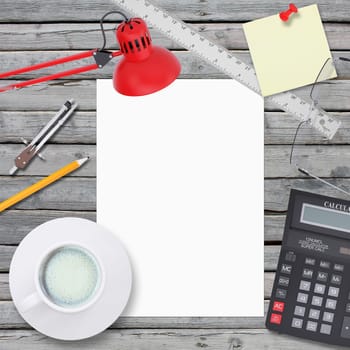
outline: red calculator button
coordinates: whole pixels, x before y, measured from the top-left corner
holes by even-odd
[[[282,319],[282,315],[278,314],[272,313],[270,319],[270,323],[279,325],[280,324],[281,324]]]
[[[273,304],[273,311],[282,312],[284,311],[285,303],[283,302],[275,301]]]

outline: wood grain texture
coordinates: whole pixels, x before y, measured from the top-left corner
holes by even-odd
[[[292,144],[299,121],[286,113],[270,112],[265,112],[265,145]],[[333,118],[337,118],[341,123],[341,126],[335,136],[331,141],[320,135],[316,130],[306,125],[300,129],[295,144],[327,144],[331,145],[342,144],[350,144],[350,114],[342,112],[338,113],[329,113]]]
[[[272,245],[274,246],[265,246],[264,252],[265,262],[265,271],[275,271],[276,269],[278,257],[280,250],[280,246],[276,246]],[[1,246],[0,244],[0,272],[8,272],[11,260],[16,248],[15,246]]]
[[[11,112],[6,112],[0,111],[0,126],[1,130],[0,135],[0,143],[21,143],[21,137],[31,141],[41,128],[48,123],[51,118],[56,114],[52,111],[38,112],[25,112],[21,111]],[[78,144],[82,145],[87,144],[96,144],[96,112],[76,112],[71,117],[60,129],[58,133],[50,139],[49,143],[59,143]],[[56,106],[58,111],[60,106]],[[65,102],[63,99],[62,104]]]
[[[86,50],[101,47],[102,39],[99,23],[39,23],[37,24],[0,24],[0,51],[39,50]],[[231,50],[247,50],[248,47],[241,23],[208,23],[203,22],[190,24],[194,29],[214,42]],[[326,34],[331,50],[349,50],[348,44],[350,40],[350,25],[347,23],[326,23],[324,26]],[[174,50],[184,49],[157,30],[150,28],[150,31],[154,44]],[[107,48],[119,48],[116,41],[114,29],[117,22],[113,23],[106,23]]]
[[[9,274],[5,273],[0,273],[0,300],[11,300],[11,297],[9,287]]]
[[[305,168],[312,173],[320,177],[340,178],[345,178],[350,177],[350,146],[329,146],[323,145],[321,146],[299,146],[294,148],[292,164],[297,164],[301,167]],[[265,146],[265,177],[269,178],[282,177],[306,177],[298,171],[295,165],[290,165],[289,159],[291,151],[291,146]]]
[[[89,156],[90,160],[82,167],[78,170],[66,176],[68,177],[72,176],[77,177],[96,177],[96,145],[48,145],[42,149],[41,154],[45,157],[46,161],[43,161],[37,157],[28,165],[25,171],[20,170],[15,174],[18,176],[29,176],[33,175],[38,176],[46,176],[63,167],[74,160],[83,158]],[[25,146],[20,144],[10,144],[4,145],[0,148],[0,156],[1,160],[0,167],[0,176],[9,174],[8,169],[13,166],[15,157],[21,153]]]
[[[150,329],[162,329],[166,328],[181,329],[198,329],[196,328],[207,329],[234,328],[240,329],[245,328],[264,328],[264,317],[258,317],[240,318],[234,317],[175,317],[120,317],[110,328],[125,329],[133,329],[137,328]],[[0,301],[0,329],[27,329],[31,328],[22,318],[18,313],[12,301]],[[267,299],[264,303],[265,314],[268,304]]]
[[[64,179],[20,203],[15,207],[21,209],[38,209],[69,210],[94,211],[96,206],[96,182],[94,178],[79,178],[69,177]],[[265,180],[265,211],[286,212],[289,193],[291,188],[296,188],[312,192],[321,193],[335,197],[342,197],[342,193],[322,184],[318,181],[306,177],[299,179],[288,179],[284,178],[270,179]],[[4,199],[17,192],[40,179],[36,177],[18,177],[12,178],[4,176],[0,178],[0,199]],[[343,186],[348,189],[350,188],[350,179],[344,178],[331,179],[329,181],[338,186]],[[61,201],[64,197],[64,202]]]
[[[308,178],[302,179],[280,179],[265,179],[265,211],[285,212],[287,209],[290,191],[293,188],[316,193],[332,197],[348,199],[348,197],[343,193],[323,184],[317,180]],[[344,188],[349,191],[350,187],[350,179],[337,179],[329,178],[328,181],[333,184]]]
[[[127,329],[139,328],[150,329],[164,329],[168,328],[181,329],[194,329],[198,328],[207,329],[234,328],[240,329],[249,328],[264,328],[264,317],[251,317],[247,318],[237,317],[177,317],[120,317],[110,328]],[[22,318],[18,313],[12,301],[0,301],[0,329],[29,329],[31,328]],[[269,301],[265,300],[264,305],[265,315]]]
[[[31,329],[18,314],[10,298],[7,274],[11,258],[18,243],[35,227],[51,219],[72,216],[96,220],[96,171],[95,167],[96,121],[96,78],[111,78],[117,58],[102,70],[54,82],[51,86],[41,85],[19,91],[0,94],[0,201],[32,183],[72,158],[89,153],[93,158],[89,165],[65,179],[0,215],[0,309],[0,349],[8,350],[95,349],[176,350],[205,348],[230,350],[281,349],[290,350],[301,347],[306,350],[329,349],[329,346],[283,336],[266,331],[263,317],[243,318],[139,318],[121,317],[108,331],[87,341],[68,343],[50,339]],[[112,0],[62,0],[58,3],[53,0],[2,0],[0,16],[0,71],[21,67],[84,50],[99,47],[101,41],[98,20],[106,12],[118,8]],[[300,131],[295,152],[300,163],[308,169],[338,185],[350,188],[349,172],[350,118],[350,64],[338,61],[339,56],[350,57],[350,2],[346,0],[333,1],[321,0],[318,3],[331,49],[336,60],[338,79],[319,85],[319,104],[342,121],[342,127],[331,142],[307,126]],[[286,113],[278,112],[274,106],[266,104],[265,123],[265,258],[265,298],[270,297],[283,231],[290,188],[297,188],[340,197],[341,194],[311,179],[301,176],[288,165],[288,153],[298,121]],[[244,61],[251,62],[241,23],[265,16],[275,14],[287,7],[286,2],[281,0],[155,0],[153,1],[173,14],[189,22],[207,37],[228,48]],[[80,103],[80,109],[51,141],[45,152],[48,158],[47,164],[37,160],[27,171],[14,178],[5,175],[15,155],[21,148],[19,137],[32,138],[67,98],[74,98]],[[192,53],[187,52],[156,30],[151,30],[154,43],[174,50],[182,65],[181,78],[226,78],[223,74]],[[117,48],[113,32],[117,17],[111,16],[107,34],[110,47]],[[308,97],[310,88],[302,88],[297,93],[303,97]],[[45,70],[34,74],[24,75],[24,78],[41,76]],[[312,0],[298,2],[298,7],[314,3]],[[248,127],[245,131],[248,142],[250,135]],[[56,67],[45,72],[58,72]],[[81,62],[65,66],[76,67]],[[265,300],[265,311],[269,303]]]
[[[96,147],[92,145],[48,145],[42,149],[42,154],[46,159],[46,161],[42,161],[37,156],[28,167],[24,171],[20,170],[15,174],[18,176],[29,176],[33,175],[38,176],[46,176],[63,167],[73,160],[80,159],[89,156],[91,157],[90,161],[78,170],[65,176],[68,177],[72,176],[77,177],[96,177]],[[14,145],[10,144],[2,147],[0,154],[2,161],[0,165],[0,175],[8,175],[8,167],[14,165],[14,159],[24,148],[24,146],[19,144]]]
[[[0,52],[0,62],[1,72],[4,72],[23,67],[51,60],[68,56],[77,53],[77,51],[69,51],[64,50],[60,51],[18,51],[14,54],[13,52]],[[192,52],[186,51],[174,51],[175,56],[178,58],[181,64],[181,71],[180,78],[227,78],[223,73]],[[37,77],[46,74],[51,74],[68,69],[81,67],[83,65],[88,65],[96,62],[91,58],[76,61],[65,64],[23,74],[21,78],[11,77],[11,79],[24,79]],[[116,65],[118,62],[118,58],[111,60],[104,68],[68,77],[70,80],[93,79],[111,79]],[[337,59],[340,57],[350,57],[350,54],[346,51],[337,51],[333,53],[339,81],[340,80],[350,78],[350,63],[343,61]],[[230,51],[234,56],[251,65],[252,63],[250,55],[248,51],[240,51],[234,50]]]
[[[44,222],[58,218],[70,216],[71,217],[79,217],[88,219],[96,222],[96,212],[71,211],[39,210],[40,211],[32,210],[8,210],[0,214],[1,225],[0,226],[0,245],[16,245],[33,229]],[[265,215],[265,242],[272,242],[281,241],[285,219],[285,215]]]
[[[71,81],[66,80],[52,82],[51,85],[41,84],[24,89],[0,94],[0,101],[1,111],[52,111],[56,112],[68,98],[73,98],[80,104],[80,110],[87,111],[96,111],[96,81],[94,80]],[[3,86],[14,81],[2,81]]]
[[[39,111],[35,112],[15,111],[0,111],[0,143],[20,143],[20,136],[31,140],[56,112],[51,111]],[[96,112],[77,112],[60,130],[50,141],[50,143],[73,144],[96,144]],[[265,112],[265,145],[282,145],[291,144],[298,124],[297,120],[286,113],[278,112]],[[311,127],[306,126],[301,129],[296,140],[296,144],[323,144],[327,145],[346,144],[350,144],[350,113],[342,112],[337,113],[330,113],[333,118],[337,118],[341,123],[341,127],[331,141],[331,142],[321,135]],[[250,138],[250,133],[246,132],[246,137]]]
[[[54,82],[50,85],[40,84],[29,88],[0,94],[0,104],[3,111],[44,111],[51,110],[56,111],[67,98],[74,98],[80,105],[80,111],[96,111],[96,80],[63,80]],[[350,80],[333,80],[318,84],[318,89],[319,103],[321,107],[329,111],[350,111],[350,97],[349,99],[350,84]],[[309,99],[310,87],[305,87],[295,90],[300,98]],[[200,68],[197,74],[192,74],[190,78],[214,78],[204,74],[199,74]],[[274,111],[278,110],[275,106],[270,103],[265,103],[265,110],[270,111]],[[193,69],[195,71],[196,64],[194,64]],[[19,99],[22,104],[17,104]],[[10,81],[2,81],[5,84]]]
[[[66,177],[35,194],[15,206],[16,208],[23,209],[38,209],[36,210],[47,209],[66,210],[92,211],[96,211],[96,180],[93,178],[82,178]],[[40,180],[40,177],[0,177],[0,200],[4,200],[10,196]]]
[[[96,221],[96,212],[72,211],[68,211],[60,210],[62,211],[46,210],[8,210],[0,214],[0,245],[18,245],[25,236],[36,227],[50,220],[66,217],[75,217],[84,218],[89,220]],[[268,226],[271,227],[272,237],[278,237],[278,224],[274,222],[277,220],[273,216],[273,220],[268,220]]]
[[[119,9],[113,0],[104,0],[97,2],[93,0],[77,0],[73,2],[69,0],[61,0],[58,7],[54,0],[45,0],[47,1],[36,0],[28,2],[27,0],[16,0],[16,2],[9,0],[2,0],[2,9],[0,21],[4,23],[13,22],[45,22],[49,20],[52,22],[93,22],[99,20],[105,12],[115,9]],[[258,2],[255,0],[237,0],[233,2],[230,0],[203,0],[199,1],[183,0],[178,1],[174,0],[157,0],[152,3],[161,7],[172,15],[188,21],[229,21],[238,22],[251,20],[266,16],[275,14],[286,9],[286,2],[282,0],[262,0]],[[317,1],[323,21],[347,22],[348,18],[348,14],[350,10],[350,3],[346,0],[338,0],[330,5],[329,1],[325,0]],[[298,2],[298,7],[314,4],[314,0],[305,0]],[[54,7],[55,11],[51,11]]]
[[[350,146],[333,146],[321,145],[319,146],[299,146],[294,149],[293,164],[297,163],[301,166],[306,168],[311,172],[321,177],[344,178],[350,177]],[[17,176],[36,176],[38,175],[45,176],[62,167],[72,160],[87,156],[92,157],[90,161],[78,171],[68,175],[73,176],[96,177],[96,147],[92,145],[47,145],[42,153],[47,159],[47,161],[41,161],[38,157],[27,167],[25,171],[18,171]],[[298,171],[295,166],[289,164],[289,157],[291,150],[291,146],[265,146],[265,177],[269,178],[282,177],[306,177]],[[0,176],[8,175],[8,169],[13,166],[15,157],[24,149],[24,146],[19,144],[6,144],[1,147],[0,152],[1,163],[0,164]]]
[[[0,301],[10,301],[11,297],[9,287],[9,277],[8,273],[0,273]],[[271,272],[266,272],[264,276],[264,282],[265,280],[264,289],[264,299],[269,299],[271,295],[271,292],[275,273]]]
[[[55,350],[61,350],[65,349],[76,350],[80,349],[89,350],[109,350],[113,349],[124,350],[130,349],[137,350],[153,349],[154,350],[196,350],[203,348],[210,350],[215,350],[219,349],[232,350],[237,349],[252,350],[261,349],[262,343],[265,349],[279,349],[294,350],[297,348],[306,348],[312,350],[326,350],[330,349],[329,345],[321,344],[315,342],[307,341],[282,335],[263,329],[244,329],[234,330],[229,327],[226,329],[217,330],[203,329],[181,330],[172,328],[160,330],[142,330],[138,329],[132,330],[109,330],[91,339],[72,343],[68,342],[59,342],[55,340],[47,338],[37,332],[30,330],[25,330],[11,331],[5,330],[0,332],[0,346],[6,346],[6,350],[17,350],[19,345],[21,350],[31,350],[35,347],[36,350],[45,350],[49,348]],[[345,347],[332,347],[333,350],[340,350]]]
[[[0,245],[16,245],[33,229],[39,225],[53,219],[65,217],[79,217],[88,219],[96,222],[96,212],[73,211],[37,210],[8,210],[1,214],[0,215],[1,224],[0,227]],[[265,215],[265,242],[276,242],[281,241],[285,222],[285,215]]]
[[[237,318],[231,317],[227,318],[219,317],[212,317],[208,318],[202,317],[182,317],[178,318],[170,317],[158,317],[154,318],[150,317],[121,317],[110,327],[113,329],[164,329],[170,328],[175,329],[209,329],[232,328],[242,329],[243,328],[264,328],[264,317]],[[29,329],[31,328],[22,318],[18,313],[14,305],[11,301],[0,301],[0,329]],[[265,301],[265,310],[267,309],[268,301]]]

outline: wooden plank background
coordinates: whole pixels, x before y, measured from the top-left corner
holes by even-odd
[[[96,214],[96,78],[110,78],[115,64],[111,63],[102,70],[88,73],[45,85],[41,85],[20,91],[0,94],[0,200],[30,184],[68,161],[89,154],[93,159],[87,166],[39,194],[0,215],[0,349],[121,349],[163,349],[170,350],[207,348],[212,349],[294,349],[301,346],[305,349],[329,349],[323,345],[276,334],[264,329],[264,318],[121,318],[107,331],[91,340],[71,343],[59,342],[43,336],[30,328],[17,313],[11,301],[8,285],[8,272],[10,260],[19,242],[31,229],[48,220],[59,217],[74,216],[95,220]],[[0,15],[0,72],[12,69],[100,46],[101,42],[98,20],[106,12],[117,8],[111,0],[2,0]],[[319,0],[318,3],[339,76],[336,80],[319,84],[320,105],[342,121],[342,127],[331,143],[309,128],[302,129],[297,141],[296,156],[306,168],[338,185],[350,188],[350,64],[338,60],[340,56],[350,57],[350,0]],[[292,187],[332,195],[340,195],[312,179],[306,178],[289,166],[288,157],[297,121],[267,104],[265,118],[265,309],[268,304],[281,242],[289,191]],[[276,13],[286,8],[287,1],[263,0],[156,0],[155,3],[182,19],[192,23],[195,28],[249,63],[250,58],[241,23]],[[19,137],[32,138],[67,98],[72,97],[80,103],[80,110],[52,140],[44,152],[49,161],[35,160],[25,172],[19,172],[16,177],[8,177],[8,170],[21,147]],[[151,29],[154,43],[172,49],[182,63],[182,78],[225,78],[222,74],[194,55],[186,51],[156,31]],[[109,48],[117,48],[112,29],[116,26],[112,21],[107,27]],[[297,92],[305,98],[310,91],[307,87]],[[300,7],[316,1],[304,0],[297,3]],[[37,73],[29,73],[23,78],[38,77]],[[249,141],[249,126],[247,122],[246,136]],[[57,68],[50,68],[44,72],[56,72]],[[64,68],[76,67],[78,62]]]

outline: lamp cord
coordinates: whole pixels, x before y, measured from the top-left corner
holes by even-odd
[[[313,178],[335,189],[340,191],[349,196],[350,196],[350,192],[347,191],[315,175],[305,169],[300,167],[296,162],[295,166],[299,172],[305,175]],[[308,119],[301,121],[297,127],[294,135],[293,140],[291,147],[290,156],[289,161],[291,166],[293,163],[293,154],[296,143],[296,140],[301,127],[305,124],[309,124],[311,121],[310,117]],[[330,59],[331,58],[328,58],[323,65],[320,71],[321,72],[319,72],[310,92],[310,97],[312,101],[312,106],[317,106],[317,101],[313,98],[313,94],[316,83],[317,83],[322,71]],[[342,57],[339,59],[346,61],[350,61],[350,59],[347,59]],[[310,108],[310,112],[311,114],[311,110]]]
[[[119,11],[110,11],[103,15],[101,19],[100,20],[100,25],[103,38],[103,44],[101,48],[98,50],[102,51],[105,49],[106,43],[106,37],[105,30],[103,24],[106,17],[112,14],[117,14],[121,15],[124,19],[125,21],[129,21],[128,20],[127,16],[123,13]]]
[[[290,166],[292,163],[293,155],[296,139],[298,134],[301,127],[304,123],[309,123],[310,121],[310,119],[302,121],[301,121],[297,127],[296,132],[295,132],[292,144],[290,153],[290,157],[289,162],[290,160]]]
[[[328,61],[332,60],[332,58],[328,58],[324,63],[321,69],[318,74],[316,79],[312,86],[312,88],[310,92],[310,97],[313,101],[314,99],[312,97],[313,92],[317,82],[318,82],[318,80],[323,70],[328,62]]]
[[[343,193],[349,196],[350,196],[350,192],[325,180],[320,178],[319,176],[315,175],[304,168],[298,167],[300,166],[296,163],[295,162],[295,166],[299,172],[305,175],[313,178]],[[308,119],[301,122],[299,124],[294,135],[293,142],[291,147],[290,158],[290,165],[292,165],[293,152],[297,136],[302,125],[308,123],[312,120]]]
[[[317,76],[313,84],[309,95],[312,102],[312,104],[310,110],[310,114],[312,106],[316,106],[317,105],[317,101],[315,101],[315,100],[312,95],[313,95],[314,89],[317,83],[320,76],[326,65],[331,59],[332,58],[328,58],[324,63]],[[291,148],[290,157],[289,162],[290,160],[290,166],[292,163],[292,161],[295,144],[297,136],[302,125],[306,123],[310,123],[311,121],[311,119],[309,118],[305,120],[300,122],[296,129],[293,140]]]

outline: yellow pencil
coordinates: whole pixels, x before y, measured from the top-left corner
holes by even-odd
[[[45,178],[25,189],[6,200],[0,203],[0,213],[35,193],[55,182],[61,178],[74,171],[81,167],[85,163],[90,159],[88,157],[82,159],[76,160],[62,168]]]

